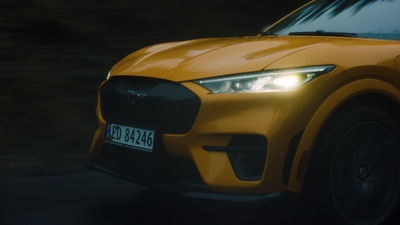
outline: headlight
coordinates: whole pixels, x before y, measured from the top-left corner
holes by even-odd
[[[328,73],[334,69],[335,65],[325,65],[321,66],[317,66],[287,69],[264,71],[253,72],[213,78],[199,80],[193,81],[196,83],[210,90],[214,94],[235,93],[240,92],[248,93],[271,92],[289,91],[294,90],[315,78],[323,74]]]
[[[109,71],[107,75],[106,80],[108,80],[109,79],[111,75],[111,71]]]

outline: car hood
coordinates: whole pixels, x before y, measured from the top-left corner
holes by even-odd
[[[111,75],[118,75],[127,76],[131,75],[164,79],[175,81],[184,81],[237,73],[262,70],[269,65],[284,57],[299,51],[315,46],[320,45],[321,41],[317,41],[313,38],[273,37],[243,37],[239,38],[228,38],[206,39],[167,43],[151,46],[137,51],[127,56],[112,68]]]

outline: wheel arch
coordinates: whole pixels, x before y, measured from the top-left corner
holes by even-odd
[[[292,165],[288,187],[288,191],[301,192],[306,175],[312,170],[312,158],[318,153],[314,149],[318,139],[324,132],[335,120],[339,116],[350,108],[368,104],[376,106],[383,109],[388,112],[399,115],[394,117],[400,125],[400,89],[392,84],[378,79],[362,79],[347,84],[338,89],[329,96],[319,107],[316,111],[305,129],[297,149]]]

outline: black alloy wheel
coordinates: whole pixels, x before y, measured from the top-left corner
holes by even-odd
[[[387,224],[395,213],[398,205],[400,192],[400,153],[399,146],[400,134],[398,122],[388,113],[376,107],[370,106],[364,106],[355,108],[344,113],[332,124],[322,139],[319,151],[319,156],[315,182],[313,186],[319,203],[320,210],[330,217],[326,224],[376,225]]]

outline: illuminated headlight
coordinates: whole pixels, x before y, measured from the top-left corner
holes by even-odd
[[[111,71],[109,71],[107,75],[106,80],[108,80],[109,79],[111,75]]]
[[[208,89],[214,94],[235,93],[241,92],[248,93],[271,92],[278,92],[294,90],[315,78],[323,74],[328,73],[334,69],[335,65],[325,65],[321,66],[317,66],[287,69],[264,71],[253,72],[233,75],[220,77],[197,80],[194,82]]]

